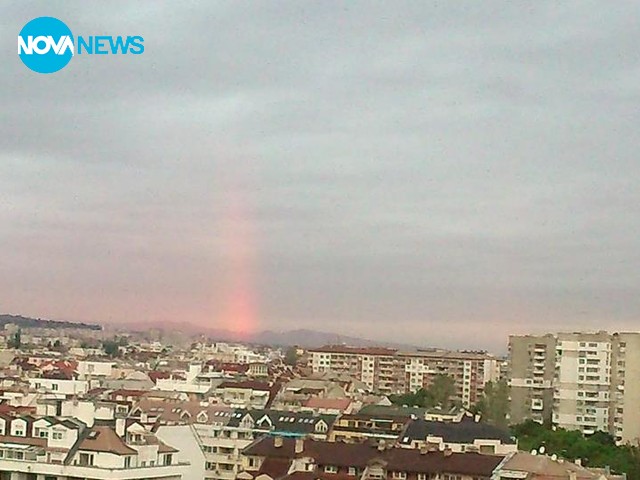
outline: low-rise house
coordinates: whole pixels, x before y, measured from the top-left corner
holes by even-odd
[[[224,381],[213,391],[213,398],[228,406],[235,408],[260,409],[264,408],[268,405],[271,394],[272,387],[267,383],[254,381],[241,381],[237,382],[229,381]]]
[[[473,417],[465,417],[459,422],[428,421],[421,419],[413,419],[404,433],[399,443],[404,448],[427,448],[431,450],[442,450],[449,449],[455,452],[476,451],[483,453],[499,454],[504,455],[517,451],[517,442],[507,431],[482,422],[476,422]]]

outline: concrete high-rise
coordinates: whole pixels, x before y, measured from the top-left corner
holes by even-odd
[[[555,426],[571,430],[579,430],[587,435],[600,431],[608,432],[620,443],[638,443],[640,436],[640,411],[636,408],[640,401],[640,332],[611,334],[602,331],[593,333],[582,332],[550,334],[539,336],[511,336],[509,343],[510,422],[519,423],[529,418],[542,422],[550,422]]]

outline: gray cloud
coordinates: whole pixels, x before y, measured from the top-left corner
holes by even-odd
[[[21,3],[5,7],[0,23],[2,73],[0,80],[0,274],[1,310],[52,317],[111,322],[176,319],[229,328],[314,328],[429,345],[477,346],[502,350],[509,332],[586,328],[633,329],[639,314],[640,198],[636,184],[639,174],[640,68],[638,62],[638,12],[633,4],[497,2],[380,3],[368,2],[187,3]],[[47,76],[28,72],[15,54],[15,36],[25,22],[43,14],[61,18],[78,34],[143,34],[147,51],[141,56],[77,56],[63,71]],[[239,321],[225,313],[244,306],[252,319]]]

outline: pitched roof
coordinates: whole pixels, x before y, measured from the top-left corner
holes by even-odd
[[[134,455],[138,453],[133,449],[126,445],[122,438],[118,436],[114,430],[110,427],[104,426],[94,426],[83,440],[79,446],[78,450],[83,451],[108,452],[118,455]]]
[[[511,437],[508,431],[496,427],[483,422],[476,422],[473,418],[465,417],[459,422],[451,422],[429,421],[422,419],[413,420],[409,425],[405,433],[401,443],[409,444],[413,441],[418,440],[424,441],[428,436],[441,437],[445,443],[472,444],[476,439],[491,440],[498,440],[505,444],[516,444],[515,440]]]
[[[422,452],[416,449],[394,448],[382,450],[367,444],[348,444],[336,442],[322,442],[308,439],[304,441],[303,451],[297,455],[295,451],[295,439],[283,438],[281,447],[276,447],[274,437],[263,437],[250,444],[242,453],[246,455],[290,459],[302,456],[314,458],[317,465],[330,465],[340,467],[353,467],[364,468],[372,461],[381,461],[385,463],[388,470],[433,474],[438,473],[450,473],[474,476],[488,477],[504,458],[503,456],[474,453]]]
[[[310,408],[321,409],[326,409],[339,410],[344,411],[349,407],[351,403],[351,399],[345,398],[333,398],[311,397],[305,402],[304,407]]]

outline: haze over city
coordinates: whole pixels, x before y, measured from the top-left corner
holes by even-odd
[[[304,328],[420,345],[504,349],[509,333],[599,329],[634,330],[640,313],[640,194],[638,176],[640,76],[636,4],[591,2],[561,6],[555,3],[442,2],[427,10],[417,3],[352,2],[207,3],[182,5],[179,9],[157,2],[92,4],[39,2],[6,4],[0,17],[1,62],[0,95],[0,312],[107,324],[180,322],[244,332]],[[77,32],[141,33],[145,39],[145,55],[86,57],[54,75],[36,75],[24,68],[15,51],[15,35],[30,18],[43,15],[60,17]]]

